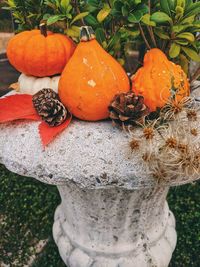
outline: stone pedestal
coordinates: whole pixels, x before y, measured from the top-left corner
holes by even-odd
[[[127,190],[122,188],[114,188],[94,190],[80,188],[76,184],[70,183],[66,186],[57,186],[62,197],[62,203],[57,209],[55,215],[55,222],[53,228],[53,233],[55,241],[58,246],[60,254],[63,260],[68,266],[77,267],[125,267],[168,266],[171,256],[176,244],[175,220],[173,215],[169,210],[167,203],[165,200],[168,188],[160,188],[156,193],[152,195],[152,190],[146,189]]]
[[[144,172],[141,167],[141,162],[138,157],[130,156],[128,145],[129,135],[113,127],[110,122],[89,123],[74,120],[72,124],[51,144],[44,151],[39,140],[38,127],[38,122],[5,124],[0,126],[0,161],[10,170],[19,174],[35,178],[43,182],[58,186],[62,201],[55,214],[55,220],[53,228],[53,235],[61,256],[68,267],[146,267],[150,266],[167,267],[169,263],[176,244],[175,220],[167,205],[166,198],[170,184],[157,184],[155,180]],[[189,178],[184,178],[183,181],[178,180],[178,184],[189,182]]]

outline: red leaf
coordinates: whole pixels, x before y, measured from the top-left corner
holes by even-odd
[[[41,121],[41,119],[39,115],[38,114],[35,114],[31,115],[23,116],[23,118],[21,119],[26,120],[30,120],[37,121]]]
[[[55,127],[50,127],[47,123],[43,122],[39,125],[39,130],[40,136],[43,146],[44,147],[48,145],[49,143],[53,141],[56,136],[69,126],[70,123],[72,119],[72,115],[70,115],[66,121],[60,125]]]
[[[20,119],[28,119],[33,118],[32,116],[33,114],[35,119],[36,119],[37,113],[33,105],[32,101],[32,97],[31,95],[23,94],[19,95],[15,94],[17,95],[6,96],[8,97],[2,98],[0,100],[0,123],[2,123]]]

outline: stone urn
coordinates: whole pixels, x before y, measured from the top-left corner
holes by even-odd
[[[74,120],[70,126],[44,150],[41,144],[38,131],[38,122],[18,122],[0,125],[0,162],[6,166],[9,170],[24,176],[30,176],[42,182],[57,186],[62,200],[61,204],[56,208],[53,230],[54,239],[58,247],[60,255],[68,267],[147,267],[152,266],[167,267],[169,263],[176,245],[175,219],[166,202],[166,197],[170,186],[191,182],[199,177],[185,177],[164,183],[158,183],[142,169],[141,161],[137,156],[131,154],[128,146],[130,135],[116,128],[108,121],[92,123]]]

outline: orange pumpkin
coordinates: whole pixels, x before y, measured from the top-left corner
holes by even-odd
[[[155,48],[147,52],[144,58],[144,66],[137,71],[135,75],[132,76],[132,88],[133,92],[137,95],[143,95],[145,104],[150,108],[150,111],[156,111],[157,108],[162,108],[168,101],[172,96],[175,101],[179,101],[183,98],[189,95],[190,92],[189,83],[186,75],[179,65],[177,65],[167,59],[166,55],[160,50]]]
[[[129,91],[130,87],[129,80],[124,70],[118,62],[102,48],[96,40],[92,28],[86,26],[81,28],[81,40],[74,53],[63,72],[59,84],[59,95],[62,102],[71,112],[75,116],[83,120],[94,121],[105,119],[109,117],[108,106],[115,95],[120,93]]]
[[[60,34],[55,34],[49,31],[46,31],[46,26],[41,24],[41,30],[37,30],[25,31],[14,36],[9,42],[7,48],[7,55],[10,62],[17,70],[26,74],[26,75],[30,75],[40,77],[50,76],[61,73],[69,59],[72,55],[75,49],[75,45],[71,39],[64,35]]]

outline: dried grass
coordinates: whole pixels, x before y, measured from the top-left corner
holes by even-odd
[[[130,145],[131,149],[137,148],[137,156],[141,158],[147,173],[153,177],[159,182],[176,182],[196,179],[200,177],[200,105],[191,98],[185,98],[180,102],[169,101],[166,106],[161,110],[159,118],[155,120],[146,122],[141,126],[143,130],[139,131],[131,132],[131,138]],[[137,147],[135,141],[139,139],[138,143]]]

